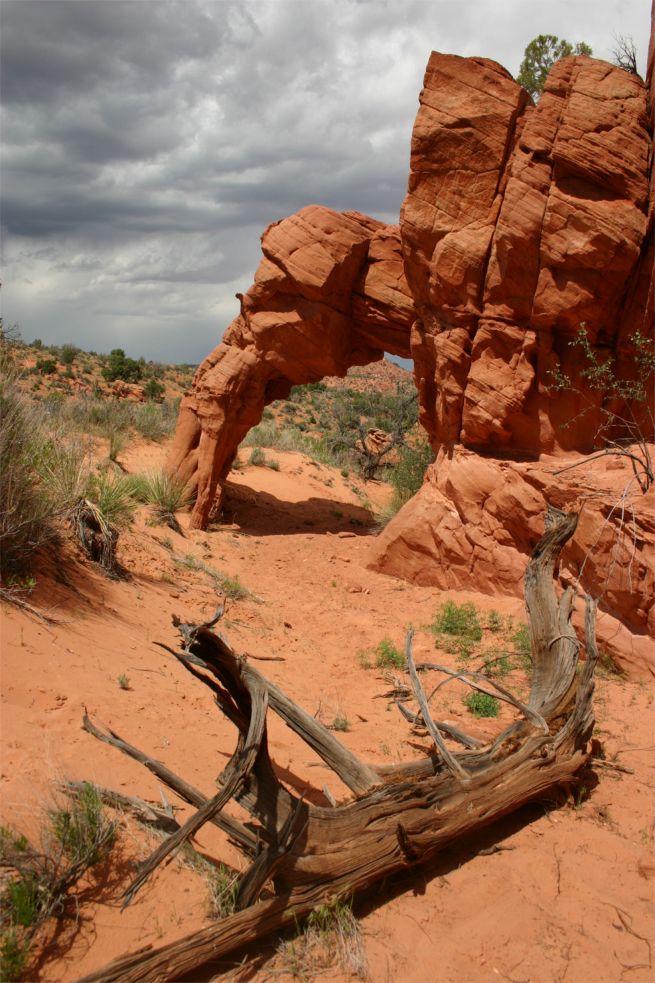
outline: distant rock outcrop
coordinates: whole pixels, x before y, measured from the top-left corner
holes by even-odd
[[[315,381],[379,359],[385,351],[413,358],[423,423],[437,456],[422,490],[393,520],[375,546],[372,562],[380,570],[438,585],[518,593],[527,554],[539,536],[545,503],[580,506],[584,493],[582,472],[554,477],[555,456],[590,452],[600,421],[604,395],[586,386],[582,350],[570,344],[582,324],[599,356],[614,355],[617,373],[629,372],[633,334],[653,335],[654,289],[652,147],[652,106],[642,80],[606,63],[578,55],[556,64],[537,107],[504,69],[490,60],[431,54],[413,133],[409,183],[398,229],[355,212],[337,213],[315,204],[269,227],[262,236],[263,260],[222,343],[204,360],[183,403],[169,467],[198,488],[192,523],[202,528],[243,436],[260,420],[265,404],[288,394],[292,384]],[[619,561],[602,545],[608,529],[617,523],[610,486],[593,484],[594,508],[587,508],[563,575],[598,591],[619,562],[642,580],[637,592],[607,587],[604,607],[640,637],[653,632],[653,518],[645,508]],[[573,379],[572,390],[554,394],[548,383],[557,368]],[[634,659],[645,667],[650,657],[637,638]]]

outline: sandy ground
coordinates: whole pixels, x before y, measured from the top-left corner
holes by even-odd
[[[384,485],[362,484],[295,454],[268,451],[281,470],[247,467],[233,475],[222,523],[182,537],[165,527],[149,525],[144,510],[118,548],[129,579],[111,582],[68,546],[45,562],[30,602],[58,619],[49,626],[10,606],[2,608],[2,820],[34,836],[58,778],[89,779],[125,793],[159,801],[162,790],[150,772],[81,731],[83,708],[209,795],[234,746],[235,732],[216,710],[209,695],[156,642],[177,645],[171,615],[193,622],[207,620],[221,599],[214,579],[200,565],[235,578],[255,595],[229,604],[221,627],[236,651],[279,661],[255,661],[256,666],[326,724],[345,718],[349,729],[337,736],[366,760],[386,763],[423,754],[429,742],[415,735],[385,695],[391,683],[379,670],[364,666],[383,637],[401,647],[408,624],[415,626],[417,660],[434,658],[434,638],[425,628],[445,599],[474,600],[479,609],[524,620],[521,601],[416,587],[366,570],[374,508],[381,508],[390,492]],[[653,980],[653,888],[655,883],[653,799],[655,733],[652,688],[605,674],[597,681],[597,734],[609,766],[599,764],[577,802],[534,804],[441,855],[437,866],[383,885],[356,908],[367,954],[369,980],[408,983],[509,980],[515,983]],[[179,858],[159,872],[123,913],[117,899],[133,875],[134,862],[153,849],[153,836],[124,819],[113,860],[88,885],[77,923],[53,926],[46,954],[30,967],[31,980],[73,981],[127,950],[171,941],[208,922],[208,891],[204,877]],[[324,785],[339,802],[348,795],[321,762],[284,727],[272,721],[269,733],[271,754],[285,780],[312,801],[325,803]],[[286,979],[294,967],[270,945],[239,968],[227,963],[217,978]],[[483,736],[499,724],[472,719],[454,688],[437,714]],[[195,840],[198,851],[239,867],[244,862],[216,829],[205,827]],[[122,458],[129,471],[160,464],[164,450],[153,445],[132,445]],[[320,975],[325,980],[350,979],[346,969],[335,967]],[[519,672],[508,680],[520,689],[525,681]],[[128,676],[129,689],[119,686],[118,676]],[[214,979],[216,968],[197,979]]]

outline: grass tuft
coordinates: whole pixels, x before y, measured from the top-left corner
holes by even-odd
[[[303,930],[298,932],[295,938],[283,942],[278,949],[284,967],[294,978],[306,980],[337,966],[345,973],[362,980],[368,979],[368,963],[360,926],[352,911],[352,905],[346,901],[318,906],[307,918]]]

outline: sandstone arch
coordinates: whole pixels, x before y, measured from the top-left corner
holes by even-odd
[[[634,535],[610,558],[622,520],[611,522],[617,492],[603,476],[592,490],[593,507],[584,508],[587,489],[543,467],[544,456],[591,452],[607,399],[585,385],[583,352],[571,344],[582,323],[601,362],[613,356],[619,373],[631,371],[631,335],[653,338],[655,302],[655,185],[653,179],[653,43],[651,39],[648,83],[606,62],[580,56],[563,59],[554,66],[537,107],[503,67],[489,60],[431,53],[413,132],[408,188],[398,226],[386,226],[354,211],[341,214],[313,205],[268,228],[261,239],[264,258],[221,345],[204,361],[183,404],[169,467],[198,488],[191,525],[202,528],[241,439],[259,419],[266,403],[286,394],[291,384],[313,381],[380,358],[384,350],[413,357],[422,422],[437,457],[422,488],[379,537],[370,563],[384,572],[447,589],[475,586],[484,591],[519,595],[522,570],[538,535],[539,517],[548,501],[563,509],[582,509],[577,550],[565,550],[566,577],[574,582],[584,569],[584,588],[604,595],[604,608],[615,618],[602,641],[611,654],[655,672],[650,636],[655,633],[655,575],[652,506],[641,504],[634,517]],[[552,394],[548,380],[558,368],[575,382],[568,392]],[[608,584],[609,569],[631,571],[627,581]],[[618,621],[630,631],[613,642]],[[643,421],[655,418],[652,394]]]
[[[205,526],[217,493],[229,470],[239,445],[249,429],[260,421],[265,405],[288,394],[293,385],[316,381],[328,375],[344,376],[350,366],[367,364],[382,358],[385,351],[407,358],[410,354],[410,331],[415,312],[403,271],[399,230],[355,212],[339,213],[315,204],[267,228],[262,237],[263,257],[250,290],[240,298],[241,312],[229,327],[220,345],[200,364],[191,391],[183,398],[175,439],[169,459],[169,469],[196,488],[196,500],[190,524],[197,529]]]

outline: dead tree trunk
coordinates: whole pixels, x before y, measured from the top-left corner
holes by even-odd
[[[218,822],[223,803],[231,796],[259,823],[259,851],[241,880],[238,903],[242,910],[173,944],[124,956],[85,979],[86,983],[172,980],[290,923],[327,901],[364,892],[377,881],[430,860],[449,842],[488,824],[560,784],[571,784],[588,759],[588,743],[593,727],[592,696],[596,655],[594,602],[587,597],[586,664],[577,672],[579,645],[571,627],[573,596],[568,590],[558,603],[553,582],[554,568],[562,548],[577,526],[577,515],[550,511],[546,532],[533,554],[524,579],[531,623],[534,673],[530,699],[526,706],[486,676],[430,666],[485,692],[492,691],[515,706],[522,716],[485,748],[464,733],[447,733],[465,748],[450,751],[438,722],[434,722],[413,661],[410,634],[406,651],[409,671],[423,721],[435,742],[435,755],[424,760],[383,767],[367,766],[341,745],[332,733],[298,707],[206,626],[181,626],[185,648],[174,654],[189,671],[213,690],[220,708],[238,728],[236,752],[222,775],[220,794],[206,800],[193,790],[199,811],[153,854],[126,895],[128,902],[155,867],[206,820]],[[278,781],[269,757],[265,723],[268,709],[276,713],[313,748],[355,794],[352,800],[335,808],[316,807],[295,796]],[[252,833],[233,820],[224,826],[252,859]],[[102,734],[88,724],[93,733],[124,751],[130,747],[113,733]],[[165,769],[159,774],[173,788],[186,786],[184,782]],[[272,884],[274,897],[257,902],[260,892]],[[141,754],[148,768],[155,764]]]

